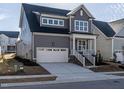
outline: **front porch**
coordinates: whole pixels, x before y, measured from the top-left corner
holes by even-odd
[[[95,66],[95,62],[96,48],[96,36],[95,35],[91,35],[79,34],[72,34],[70,38],[70,43],[71,55],[73,55],[84,65],[82,66],[86,66],[86,62],[89,62],[93,65],[91,66]]]

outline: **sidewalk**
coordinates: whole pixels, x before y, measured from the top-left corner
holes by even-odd
[[[15,86],[19,86],[34,85],[49,84],[66,83],[73,82],[78,82],[85,81],[83,82],[90,81],[104,80],[115,79],[124,79],[124,77],[122,76],[108,75],[103,74],[99,73],[90,74],[92,73],[89,74],[91,75],[87,74],[86,74],[81,77],[74,78],[76,77],[68,78],[63,78],[58,80],[58,79],[54,81],[47,81],[37,82],[33,82],[19,83],[1,83],[1,87],[6,87]]]

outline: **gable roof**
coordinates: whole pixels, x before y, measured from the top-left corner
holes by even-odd
[[[49,27],[45,28],[46,27],[41,27],[38,21],[37,22],[37,18],[36,13],[33,12],[40,12],[38,13],[52,14],[62,16],[66,16],[67,13],[71,11],[70,10],[66,10],[53,8],[41,6],[28,4],[22,4],[22,6],[25,12],[28,22],[31,32],[39,32],[54,33],[61,33],[62,34],[69,33],[69,29],[61,28],[52,28],[51,26],[51,29]],[[50,29],[49,31],[46,30]]]
[[[79,6],[68,13],[67,15],[72,15],[80,9],[82,8],[87,14],[90,18],[94,18],[92,14],[88,11],[86,7],[82,4],[82,5]]]
[[[15,31],[0,31],[0,34],[3,34],[9,37],[14,38],[18,38],[19,32]]]
[[[93,20],[93,24],[103,33],[108,37],[112,37],[116,34],[115,31],[110,27],[112,26],[108,26],[110,25],[106,22],[101,21]]]

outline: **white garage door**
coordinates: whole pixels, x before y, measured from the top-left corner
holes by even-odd
[[[43,62],[68,62],[68,48],[44,48],[38,47],[37,50],[37,62],[40,62],[38,63]]]

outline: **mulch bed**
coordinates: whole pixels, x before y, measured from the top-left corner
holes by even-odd
[[[41,66],[39,65],[35,62],[30,61],[26,59],[22,59],[18,57],[14,57],[16,58],[5,61],[7,62],[1,63],[0,64],[0,76],[15,75],[47,75],[52,74],[50,73],[45,69]],[[14,65],[22,65],[24,68],[24,70],[19,70],[16,72],[15,73]]]
[[[89,69],[95,72],[107,72],[120,71],[124,71],[124,68],[122,68],[121,69],[120,64],[109,62],[107,62],[105,63],[109,65],[103,65],[96,67],[91,68]]]
[[[17,60],[17,61],[22,63],[26,66],[41,66],[35,62],[31,61],[27,59],[23,59],[19,57],[16,56],[14,59]]]
[[[16,57],[14,58],[8,59],[6,60],[2,63],[0,63],[0,76],[14,76],[29,75],[47,75],[43,77],[37,77],[33,78],[35,77],[29,78],[23,78],[15,79],[17,78],[13,79],[0,79],[0,83],[12,83],[27,82],[33,82],[44,81],[48,81],[55,80],[56,78],[56,76],[48,76],[52,74],[50,73],[45,69],[41,66],[39,65],[35,62],[25,59],[19,58],[20,57]],[[21,69],[21,70],[18,68],[22,67],[25,69]]]

